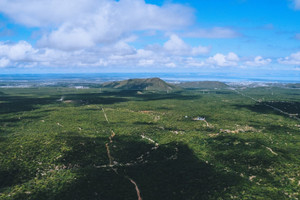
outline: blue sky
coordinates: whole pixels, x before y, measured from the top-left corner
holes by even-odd
[[[192,1],[170,0],[163,1],[157,0],[64,0],[0,0],[0,73],[64,73],[119,72],[197,72],[253,74],[258,76],[262,74],[290,75],[296,77],[300,75],[300,0],[202,0]]]

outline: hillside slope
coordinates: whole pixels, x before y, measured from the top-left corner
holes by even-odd
[[[121,89],[130,90],[145,90],[164,91],[177,89],[177,87],[173,85],[169,84],[162,80],[158,78],[149,78],[147,79],[132,79],[121,81],[117,81],[105,83],[101,85],[102,87],[107,88]]]

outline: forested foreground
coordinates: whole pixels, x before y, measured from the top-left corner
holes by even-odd
[[[126,199],[217,199],[300,199],[300,179],[300,90],[296,89],[269,88],[190,90],[179,90],[171,92],[157,92],[128,90],[53,88],[0,88],[0,199],[6,200],[79,199],[99,199],[103,200]]]

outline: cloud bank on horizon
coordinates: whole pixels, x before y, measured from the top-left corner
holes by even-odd
[[[0,0],[0,65],[1,71],[16,72],[21,69],[33,72],[42,70],[51,72],[54,67],[79,69],[77,71],[108,71],[112,70],[151,71],[169,70],[174,71],[218,69],[233,70],[237,69],[298,70],[300,65],[300,0],[264,1],[255,0],[251,1],[225,0],[221,2],[216,0],[208,1],[191,1],[187,4],[184,0],[173,2],[134,0],[67,0],[63,1],[55,0]],[[277,14],[281,12],[280,19]]]

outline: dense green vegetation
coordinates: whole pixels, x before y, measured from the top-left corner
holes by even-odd
[[[39,199],[102,199],[138,199],[134,184],[129,179],[136,183],[144,200],[163,199],[300,199],[300,121],[266,106],[270,104],[288,113],[299,114],[300,90],[275,88],[213,89],[204,91],[199,89],[169,92],[105,89],[80,89],[44,87],[45,88],[20,88],[0,89],[0,200]],[[206,121],[193,121],[194,117],[205,117]]]

